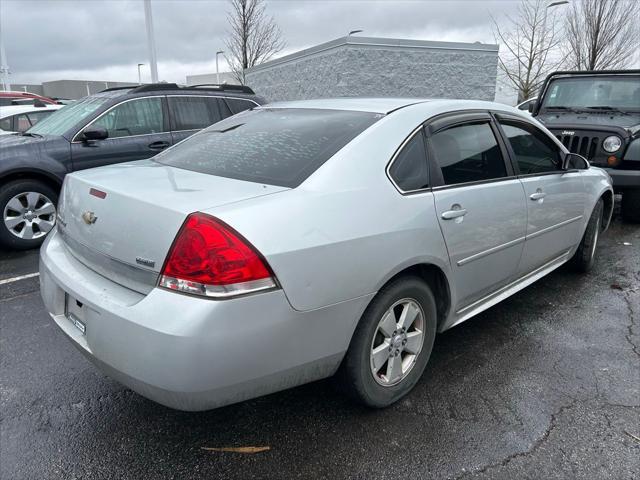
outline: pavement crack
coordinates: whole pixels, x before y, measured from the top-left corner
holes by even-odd
[[[629,295],[630,292],[626,292],[623,294],[623,298],[628,310],[629,314],[629,323],[627,326],[628,333],[624,337],[631,346],[634,353],[640,358],[640,350],[633,340],[635,323],[634,320],[634,314],[633,309]]]
[[[484,466],[477,469],[463,472],[461,475],[457,476],[454,480],[460,480],[471,475],[483,474],[493,469],[507,466],[512,460],[528,456],[535,453],[547,440],[556,427],[557,425],[558,417],[567,410],[573,408],[578,401],[577,399],[573,399],[567,404],[563,405],[556,411],[552,415],[548,426],[540,437],[532,443],[532,445],[527,450],[511,454],[499,461]]]

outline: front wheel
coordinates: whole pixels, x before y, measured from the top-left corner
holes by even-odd
[[[430,356],[435,336],[437,323],[436,303],[431,290],[425,282],[416,277],[403,277],[384,287],[376,296],[366,310],[357,327],[339,373],[338,378],[343,390],[359,402],[371,407],[381,408],[392,404],[408,393],[416,384],[423,372]]]
[[[56,206],[58,199],[58,193],[47,185],[37,180],[16,180],[3,185],[0,189],[0,212],[2,216],[2,221],[0,225],[0,245],[12,249],[18,249],[23,250],[38,247],[55,224],[56,218]]]
[[[600,233],[602,228],[603,206],[603,200],[600,198],[594,208],[588,223],[583,237],[574,255],[570,261],[572,268],[577,271],[583,273],[589,272],[592,268],[595,262],[595,255]]]

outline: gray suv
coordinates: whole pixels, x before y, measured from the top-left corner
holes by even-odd
[[[65,175],[71,172],[110,164],[149,158],[207,126],[237,113],[265,103],[249,87],[230,85],[200,85],[185,87],[166,83],[129,87],[112,88],[87,97],[57,112],[21,134],[7,135],[0,138],[0,245],[8,248],[25,249],[39,246],[56,222],[56,206],[60,189]]]

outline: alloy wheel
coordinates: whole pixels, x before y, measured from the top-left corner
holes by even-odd
[[[16,195],[8,201],[4,208],[3,217],[4,225],[11,234],[21,239],[26,240],[38,239],[44,236],[52,229],[55,224],[56,214],[56,208],[52,201],[46,196],[38,192],[23,192]]]
[[[415,364],[424,342],[424,334],[425,316],[422,308],[418,302],[410,298],[405,298],[394,303],[383,315],[378,325],[371,344],[370,361],[371,371],[376,382],[383,386],[394,386],[401,382],[409,373]]]

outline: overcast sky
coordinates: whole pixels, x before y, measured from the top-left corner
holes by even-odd
[[[137,81],[137,63],[149,64],[142,0],[0,0],[0,22],[13,83],[40,83],[47,80],[70,79],[121,81]],[[471,42],[493,42],[490,14],[499,17],[514,12],[519,2],[515,0],[370,0],[366,1],[334,0],[267,0],[267,9],[281,29],[288,48],[281,55],[346,35],[351,29],[364,29],[364,36]],[[230,9],[226,0],[153,0],[152,5],[156,36],[160,80],[184,83],[186,74],[215,72],[215,52],[224,48],[227,26],[226,13]],[[143,81],[149,81],[148,67],[143,67]]]

